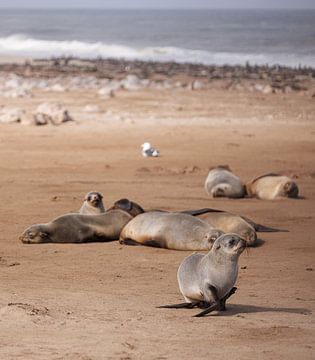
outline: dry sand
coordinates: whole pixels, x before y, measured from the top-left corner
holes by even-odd
[[[1,104],[18,106],[32,110],[43,100],[61,100],[79,122],[55,127],[31,127],[18,125],[0,125],[0,214],[1,218],[0,241],[0,359],[69,359],[73,360],[110,359],[314,359],[314,315],[315,301],[314,284],[315,136],[314,97],[291,94],[261,95],[230,91],[147,90],[142,92],[123,92],[115,98],[107,100],[96,99],[94,94],[80,92],[56,94],[38,92],[33,99],[1,99]],[[228,302],[228,311],[202,318],[191,317],[199,310],[156,309],[161,304],[182,302],[176,279],[176,272],[181,260],[190,253],[145,247],[120,246],[117,242],[76,245],[65,244],[24,245],[17,239],[24,229],[34,223],[46,222],[61,214],[79,209],[85,193],[91,190],[102,191],[107,207],[121,197],[127,197],[147,208],[178,210],[208,207],[220,208],[247,216],[260,223],[290,230],[286,233],[261,234],[263,244],[241,255],[238,291]],[[207,197],[203,185],[209,166],[226,163],[244,180],[268,172],[280,171],[295,177],[304,199],[299,200],[261,201],[253,199],[229,200],[213,200]],[[156,159],[140,157],[140,145],[147,140],[161,150],[162,157]],[[82,111],[84,106],[91,103],[99,105],[107,114],[87,114]]]

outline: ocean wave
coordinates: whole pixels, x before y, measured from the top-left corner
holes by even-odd
[[[92,43],[75,40],[66,40],[62,41],[54,40],[44,40],[32,38],[25,35],[18,34],[5,37],[0,37],[0,56],[25,56],[35,58],[69,56],[81,58],[110,58],[132,60],[155,61],[173,61],[183,63],[199,63],[207,65],[243,65],[247,62],[259,65],[270,64],[268,65],[278,64],[295,67],[298,66],[308,66],[315,67],[315,60],[313,55],[305,55],[276,53],[270,54],[225,52],[212,52],[204,50],[195,50],[173,47],[141,47],[135,48],[128,46],[116,44],[106,44],[102,42],[96,42]]]

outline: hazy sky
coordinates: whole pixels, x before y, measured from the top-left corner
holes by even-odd
[[[315,9],[315,0],[0,0],[0,8],[157,8],[155,9],[164,8],[168,9],[173,8],[181,9],[188,8],[282,8],[286,9],[299,8],[308,8]]]

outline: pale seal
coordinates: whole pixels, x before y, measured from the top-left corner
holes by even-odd
[[[188,214],[176,213],[171,213],[159,211],[151,211],[138,215],[129,222],[123,229],[120,235],[120,243],[130,245],[144,245],[179,250],[209,250],[214,242],[223,232],[214,228],[203,221]]]
[[[216,197],[241,198],[245,196],[245,190],[244,185],[240,179],[240,178],[233,174],[227,166],[219,166],[212,169],[209,172],[205,182],[205,190],[209,196]]]
[[[293,180],[286,176],[284,176],[277,174],[271,173],[264,175],[260,176],[252,180],[246,184],[246,189],[248,196],[253,197],[260,199],[266,200],[270,200],[287,197],[292,198],[298,198],[299,190],[297,184]]]
[[[132,218],[132,215],[124,211],[118,209],[109,211],[103,214],[95,215],[67,214],[59,217],[48,223],[34,225],[25,230],[19,239],[24,243],[32,244],[39,243],[74,243],[97,242],[103,242],[107,241],[118,240],[122,229]]]
[[[93,191],[86,194],[84,200],[83,204],[79,211],[80,214],[89,215],[95,215],[100,214],[105,212],[105,210],[103,202],[103,198],[102,194],[98,192]]]
[[[225,302],[236,290],[235,285],[238,275],[238,260],[240,255],[246,247],[246,241],[236,234],[222,234],[214,243],[212,248],[206,255],[195,253],[185,258],[179,267],[177,275],[180,290],[186,302],[179,304],[161,306],[161,308],[191,308],[196,307],[205,308],[205,310],[195,316],[199,317],[215,310],[225,310]]]

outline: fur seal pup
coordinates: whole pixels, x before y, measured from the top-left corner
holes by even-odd
[[[258,177],[252,180],[246,184],[246,188],[247,194],[251,197],[255,197],[259,199],[267,200],[271,200],[285,197],[294,198],[298,198],[299,190],[297,184],[293,180],[286,176],[283,176],[278,174],[270,173]]]
[[[33,225],[24,231],[19,239],[24,243],[30,244],[41,243],[74,243],[97,242],[103,242],[107,241],[118,240],[122,228],[134,217],[126,212],[118,209],[109,211],[103,214],[97,215],[66,214],[55,219],[48,223]]]
[[[199,219],[187,214],[156,211],[151,211],[140,214],[132,219],[122,230],[119,240],[121,244],[134,245],[143,245],[178,250],[209,250],[214,242],[223,232],[213,227]]]
[[[245,190],[244,185],[241,181],[239,177],[238,177],[232,173],[228,166],[219,166],[210,170],[206,179],[205,184],[205,189],[207,194],[215,198],[216,197],[241,198],[245,196]]]
[[[159,308],[191,308],[196,307],[205,308],[205,310],[196,315],[198,317],[203,316],[208,313],[215,310],[225,310],[225,302],[236,290],[235,285],[238,275],[238,261],[239,257],[246,247],[246,241],[236,234],[222,234],[214,243],[210,251],[206,255],[195,253],[185,258],[179,267],[177,275],[180,290],[186,302],[181,304],[166,305]]]
[[[86,194],[84,200],[83,204],[79,211],[80,214],[89,215],[95,215],[100,214],[105,212],[105,210],[104,205],[102,200],[103,198],[102,194],[98,192],[93,191]]]
[[[138,204],[128,199],[123,198],[115,202],[114,205],[108,210],[119,209],[126,211],[131,215],[134,217],[140,214],[145,212],[145,210]]]

